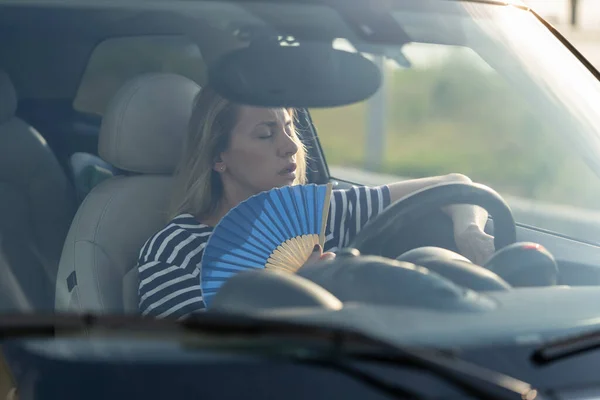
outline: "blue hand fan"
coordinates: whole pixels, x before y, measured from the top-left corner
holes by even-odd
[[[227,279],[242,271],[253,269],[273,269],[294,272],[305,263],[317,243],[323,246],[325,229],[327,222],[332,188],[331,184],[323,185],[309,184],[282,187],[263,192],[251,197],[230,210],[215,227],[207,243],[202,257],[201,282],[205,302],[208,306],[212,298]]]

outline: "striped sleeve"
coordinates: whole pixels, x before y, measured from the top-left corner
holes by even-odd
[[[339,190],[334,190],[332,194],[329,217],[329,233],[327,238],[326,247],[326,251],[335,251],[348,245],[355,236],[365,225],[368,221],[376,216],[390,204],[390,193],[388,187],[384,185],[375,187],[357,186],[349,189]]]
[[[209,233],[191,231],[177,224],[170,224],[147,241],[140,253],[138,262],[139,284],[139,307],[142,315],[160,318],[168,317],[183,318],[191,314],[205,309],[199,278],[201,257],[208,238]]]

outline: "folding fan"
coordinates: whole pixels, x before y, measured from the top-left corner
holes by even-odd
[[[207,306],[218,290],[227,279],[242,271],[254,269],[273,269],[294,272],[306,262],[316,244],[324,245],[324,234],[328,216],[332,188],[331,184],[324,185],[308,184],[277,188],[254,195],[229,211],[216,226],[206,245],[202,259],[201,285]]]

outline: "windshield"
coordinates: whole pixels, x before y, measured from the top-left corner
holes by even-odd
[[[558,286],[600,285],[600,81],[530,10],[518,6],[475,2],[420,0],[368,2],[298,2],[170,1],[51,5],[7,6],[0,27],[10,32],[0,42],[0,92],[12,106],[0,110],[0,161],[7,173],[0,185],[0,218],[3,309],[8,313],[55,313],[86,312],[182,319],[210,310],[211,303],[249,314],[265,306],[267,315],[323,323],[334,321],[372,331],[400,342],[456,346],[508,340],[542,331],[567,330],[590,324],[586,296],[572,297]],[[381,84],[371,96],[328,107],[294,105],[294,93],[260,90],[282,84],[278,77],[256,74],[256,82],[243,81],[242,70],[210,69],[226,56],[244,48],[261,55],[246,66],[279,71],[290,64],[268,54],[274,40],[278,47],[303,48],[305,43],[325,44],[324,54],[333,49],[362,56],[380,72]],[[227,102],[212,84],[220,73],[265,96],[286,95],[291,102],[268,108]],[[383,256],[402,271],[343,269],[343,251],[354,245],[366,255]],[[244,281],[242,271],[281,267],[301,282]],[[482,184],[476,192],[434,192],[385,214],[394,205],[431,186]],[[444,259],[400,258],[413,248],[433,246],[454,252],[433,254]],[[478,207],[448,208],[443,196],[478,196]],[[242,206],[247,199],[275,188],[306,186],[306,192],[285,192]],[[317,243],[324,254],[322,270],[316,271],[304,265]],[[347,88],[366,84],[367,76],[346,74],[352,63],[340,66]],[[542,312],[559,297],[569,305],[554,317]],[[289,81],[306,79],[301,70],[290,70]],[[307,284],[318,299],[295,291]],[[516,312],[521,301],[532,309],[526,316]],[[469,231],[476,224],[477,240],[469,242]],[[60,29],[52,31],[49,21],[63,21]],[[518,293],[522,300],[508,300],[506,292]],[[535,248],[539,251],[532,259],[522,251]],[[529,242],[528,248],[508,248],[515,243]],[[311,69],[327,59],[314,56]],[[19,21],[43,21],[35,28]],[[329,265],[337,275],[324,275]]]
[[[596,173],[598,156],[598,112],[595,106],[599,88],[595,78],[548,30],[533,14],[514,7],[473,4],[448,3],[418,10],[398,10],[393,14],[413,41],[404,45],[379,48],[390,57],[373,56],[385,71],[385,84],[370,101],[333,110],[313,110],[313,116],[332,174],[340,179],[365,183],[386,183],[400,177],[421,177],[458,171],[493,188],[502,194],[512,207],[516,222],[565,234],[578,239],[597,243],[598,178]],[[342,146],[349,140],[363,146]],[[338,46],[349,46],[342,39]]]

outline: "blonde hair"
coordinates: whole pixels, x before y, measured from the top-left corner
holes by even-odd
[[[223,194],[223,187],[220,175],[212,169],[220,153],[227,149],[232,131],[238,121],[240,106],[225,99],[209,87],[205,87],[199,93],[195,100],[190,120],[182,158],[176,170],[174,194],[169,218],[185,213],[191,214],[197,218],[205,218],[215,211]],[[306,149],[293,128],[295,138],[298,145],[296,178],[293,184],[302,184],[306,182]],[[294,109],[288,109],[293,122],[295,118]]]

